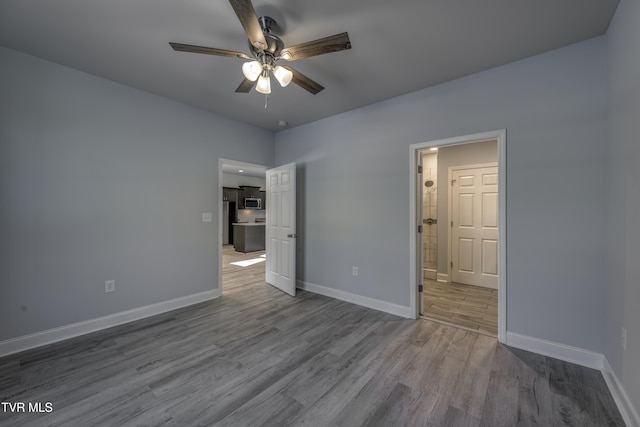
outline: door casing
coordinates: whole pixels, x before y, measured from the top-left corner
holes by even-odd
[[[499,275],[498,280],[498,341],[506,342],[507,325],[506,320],[507,316],[506,295],[507,291],[506,256],[506,169],[506,129],[492,131],[413,144],[410,147],[410,180],[409,184],[410,204],[410,279],[409,287],[410,311],[415,319],[419,317],[418,290],[418,284],[422,282],[422,260],[418,260],[417,247],[422,236],[418,233],[418,226],[421,219],[418,215],[418,161],[420,152],[430,148],[466,144],[490,140],[497,140],[498,154],[498,213],[499,217],[498,250]]]

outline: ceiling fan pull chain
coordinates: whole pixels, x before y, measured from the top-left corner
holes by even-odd
[[[268,95],[265,95],[265,102],[264,109],[267,109],[268,103]]]

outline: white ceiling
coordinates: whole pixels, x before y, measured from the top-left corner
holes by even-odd
[[[277,121],[284,120],[295,126],[457,78],[603,34],[606,30],[619,0],[395,0],[254,0],[257,15],[274,17],[284,31],[279,34],[287,47],[348,30],[353,49],[287,63],[327,88],[315,96],[295,85],[280,89],[274,79],[266,110],[264,96],[252,90],[249,94],[234,93],[242,78],[240,59],[172,51],[168,43],[175,42],[248,52],[246,36],[229,2],[221,0],[0,0],[0,45],[39,57],[273,131],[281,130]]]

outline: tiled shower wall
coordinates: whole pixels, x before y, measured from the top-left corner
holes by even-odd
[[[437,190],[438,186],[437,175],[437,153],[423,153],[423,180],[422,184],[423,200],[423,258],[423,269],[428,270],[437,271],[437,223],[430,225],[426,223],[427,217],[437,221]],[[425,185],[430,182],[433,183],[429,186]]]

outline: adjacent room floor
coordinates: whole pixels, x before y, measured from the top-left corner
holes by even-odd
[[[599,371],[501,345],[492,337],[424,320],[410,320],[304,291],[292,298],[265,283],[261,277],[265,262],[258,261],[225,267],[236,277],[218,299],[0,359],[0,399],[4,402],[49,402],[53,411],[42,413],[0,413],[1,426],[92,425],[323,426],[383,426],[395,425],[463,426],[566,425],[584,426],[625,425]],[[253,254],[233,262],[257,260],[260,254]]]
[[[222,269],[223,281],[222,292],[224,294],[239,286],[254,283],[263,283],[265,279],[265,273],[266,255],[264,251],[246,253],[236,252],[233,245],[224,245],[222,253]]]
[[[455,283],[447,283],[424,279],[424,317],[473,330],[496,337],[498,325],[498,291],[494,289]]]

